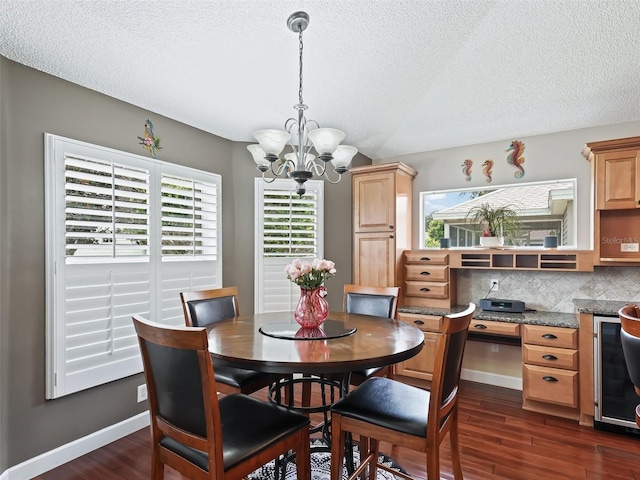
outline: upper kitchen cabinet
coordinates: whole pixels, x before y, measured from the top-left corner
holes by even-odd
[[[640,137],[632,137],[623,139],[595,142],[587,144],[583,150],[583,155],[593,163],[595,194],[595,205],[597,210],[631,209],[640,208]]]
[[[592,164],[595,212],[594,219],[594,261],[595,265],[620,264],[636,265],[640,260],[640,137],[595,142],[586,144],[582,153]]]
[[[352,190],[354,249],[353,282],[357,284],[380,287],[387,286],[399,286],[400,279],[401,257],[404,250],[410,249],[412,230],[412,204],[413,182],[417,172],[402,162],[352,168],[350,171],[352,175]]]

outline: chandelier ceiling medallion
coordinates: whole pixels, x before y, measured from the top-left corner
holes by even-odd
[[[344,132],[331,128],[323,128],[314,120],[305,118],[304,111],[309,107],[303,103],[303,34],[309,23],[309,17],[307,13],[301,11],[291,14],[287,21],[288,28],[299,35],[299,101],[294,107],[297,112],[297,118],[289,118],[284,125],[284,130],[266,129],[256,131],[253,135],[259,143],[247,146],[264,180],[268,183],[273,182],[276,177],[285,176],[297,181],[296,193],[302,196],[305,192],[305,182],[315,176],[325,176],[330,183],[338,183],[357,151],[356,147],[339,144],[346,137]],[[335,181],[330,178],[326,168],[329,161],[333,164],[334,171],[339,175]],[[279,156],[288,141],[294,151],[285,154],[282,160]],[[274,177],[264,176],[269,170]],[[317,155],[310,153],[312,146]],[[321,162],[316,161],[317,156]]]

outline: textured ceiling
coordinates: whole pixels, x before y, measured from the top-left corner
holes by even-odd
[[[640,2],[633,0],[469,0],[425,1],[379,0],[306,1],[272,0],[142,1],[0,0],[0,54],[10,59],[231,140],[253,142],[252,131],[262,128],[282,128],[298,99],[298,40],[286,25],[287,16],[300,9],[310,14],[310,24],[304,35],[304,101],[309,107],[306,117],[347,132],[345,141],[373,159],[640,119]]]

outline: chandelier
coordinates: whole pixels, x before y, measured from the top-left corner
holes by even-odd
[[[284,125],[284,130],[266,129],[255,131],[253,135],[259,143],[247,146],[265,182],[272,183],[276,177],[285,176],[297,182],[296,193],[301,196],[306,192],[305,182],[315,176],[323,176],[331,183],[338,183],[357,151],[356,147],[339,144],[346,137],[344,132],[331,128],[323,128],[314,120],[305,118],[304,112],[308,107],[303,101],[303,32],[309,24],[309,17],[307,13],[301,11],[291,14],[287,21],[288,28],[299,35],[299,102],[293,107],[297,112],[297,118],[289,118]],[[331,179],[326,169],[329,161],[337,175],[336,181]],[[279,157],[288,141],[293,151],[285,154],[283,160]],[[273,176],[265,176],[268,171]],[[315,154],[310,153],[313,146]]]

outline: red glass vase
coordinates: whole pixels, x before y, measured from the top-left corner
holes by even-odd
[[[317,328],[326,320],[329,312],[329,306],[324,297],[326,294],[326,289],[322,286],[314,289],[305,289],[301,288],[301,293],[300,298],[295,310],[294,315],[296,322],[303,328],[308,328],[312,329]]]

